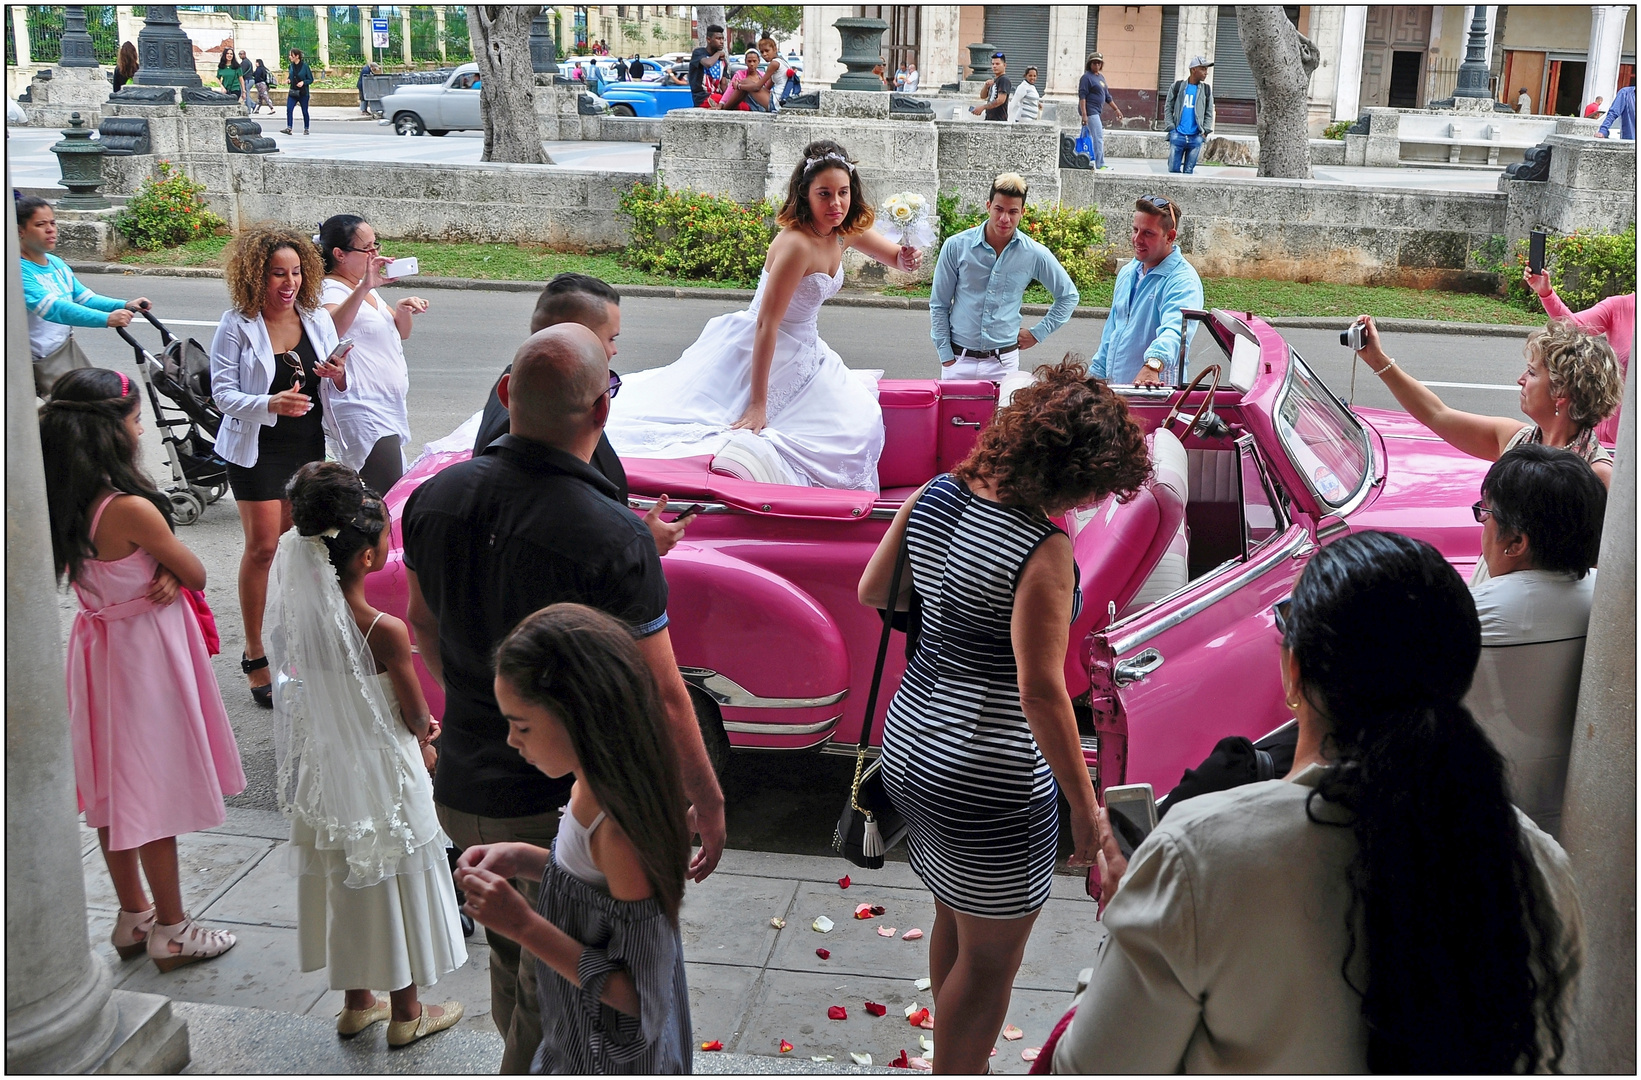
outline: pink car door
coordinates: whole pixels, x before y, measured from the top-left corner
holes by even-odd
[[[1278,644],[1270,605],[1288,595],[1315,546],[1307,525],[1290,519],[1286,502],[1271,486],[1250,435],[1237,440],[1235,451],[1241,491],[1241,553],[1196,578],[1183,590],[1090,636],[1086,642],[1091,704],[1098,740],[1100,786],[1149,782],[1159,797],[1178,783],[1185,769],[1199,765],[1219,739],[1232,734],[1258,738],[1287,721],[1278,667]]]

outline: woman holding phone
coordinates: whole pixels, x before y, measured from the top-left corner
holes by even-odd
[[[358,215],[342,214],[330,217],[320,226],[319,243],[326,272],[320,302],[331,315],[337,331],[356,343],[349,357],[349,385],[345,393],[332,395],[329,417],[338,442],[337,458],[356,471],[369,489],[384,496],[404,472],[403,448],[410,440],[407,399],[410,382],[402,342],[410,336],[413,317],[428,310],[426,299],[405,296],[391,306],[375,291],[390,260],[383,257],[373,227]]]
[[[292,527],[291,508],[285,493],[287,482],[303,464],[324,459],[329,397],[347,391],[346,345],[340,346],[331,315],[319,306],[322,260],[309,239],[288,228],[261,223],[241,234],[229,247],[225,277],[233,307],[222,315],[209,352],[213,401],[224,414],[215,445],[217,454],[228,463],[228,480],[238,506],[245,542],[239,570],[238,590],[245,635],[242,670],[249,677],[253,699],[262,707],[272,708],[271,680],[261,634],[269,571],[281,535]]]

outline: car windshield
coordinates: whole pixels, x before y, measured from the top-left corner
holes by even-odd
[[[1342,507],[1355,495],[1366,477],[1370,459],[1368,438],[1364,428],[1296,354],[1290,350],[1290,372],[1276,411],[1275,426],[1287,454],[1315,494],[1330,507]]]

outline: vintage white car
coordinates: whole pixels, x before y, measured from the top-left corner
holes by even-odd
[[[483,130],[480,105],[479,74],[477,64],[470,63],[459,66],[442,84],[402,84],[382,98],[381,124],[391,124],[398,134],[444,136],[449,130]]]

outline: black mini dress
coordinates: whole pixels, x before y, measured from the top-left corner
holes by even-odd
[[[314,405],[303,417],[277,416],[274,425],[260,427],[257,463],[249,468],[228,464],[228,477],[236,501],[267,501],[285,499],[285,488],[294,473],[307,463],[325,459],[325,445],[318,377],[314,371],[317,360],[312,344],[304,331],[295,350],[303,365],[301,388]],[[275,375],[267,393],[276,394],[292,388],[296,373],[286,354],[275,354]]]

